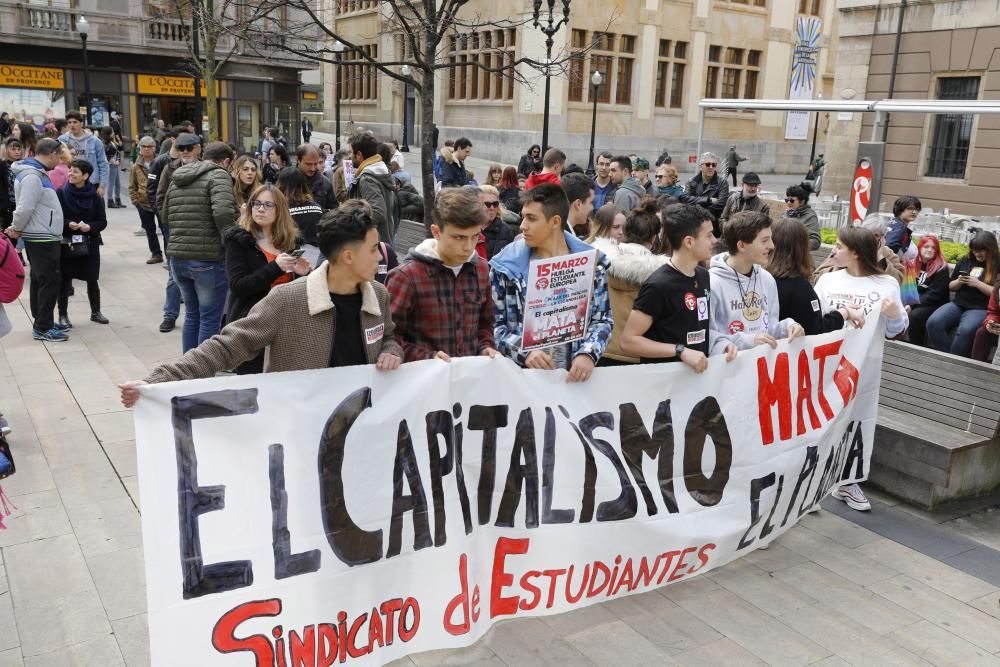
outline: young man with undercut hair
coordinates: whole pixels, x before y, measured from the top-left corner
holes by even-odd
[[[613,181],[618,185],[613,202],[619,209],[627,215],[631,210],[638,207],[641,200],[647,194],[639,179],[634,176],[632,172],[633,166],[630,157],[622,155],[614,158],[611,163],[610,174]]]
[[[673,204],[662,209],[663,234],[673,252],[666,264],[653,272],[640,288],[622,335],[621,348],[624,353],[640,359],[640,363],[683,362],[698,374],[707,369],[711,340],[709,317],[711,295],[709,274],[702,264],[710,258],[716,241],[711,214],[701,207],[688,204]],[[727,360],[736,356],[733,348]]]
[[[543,170],[538,173],[533,173],[528,176],[525,183],[525,190],[529,190],[538,185],[544,183],[548,183],[556,185],[560,185],[560,175],[564,167],[567,158],[564,152],[556,148],[549,148],[545,153],[543,157]]]
[[[710,326],[713,336],[710,354],[722,354],[730,343],[738,350],[746,350],[761,344],[776,347],[778,339],[787,338],[791,339],[804,334],[804,328],[789,317],[780,321],[778,291],[774,278],[765,269],[774,247],[771,237],[771,221],[768,215],[760,212],[744,211],[732,216],[723,227],[723,239],[728,251],[712,257],[710,269],[712,297]]]
[[[396,342],[387,289],[373,280],[381,257],[375,222],[363,207],[340,207],[326,214],[319,225],[318,240],[321,254],[326,260],[305,278],[275,287],[242,318],[229,323],[221,332],[187,352],[181,359],[158,366],[143,380],[119,384],[123,406],[132,408],[139,397],[139,386],[143,384],[212,377],[218,372],[237,367],[265,350],[264,373],[372,364],[381,371],[399,368],[404,353]]]
[[[589,222],[590,216],[594,209],[594,185],[592,180],[582,173],[572,173],[564,176],[561,180],[561,184],[570,204],[567,220],[567,227],[577,238],[584,239],[588,238],[590,234],[590,226]]]
[[[522,194],[522,236],[506,247],[490,261],[495,323],[494,333],[498,351],[525,368],[553,370],[559,368],[569,371],[567,382],[587,381],[606,348],[613,326],[607,280],[608,258],[598,251],[586,331],[584,339],[540,350],[522,351],[529,262],[535,259],[545,259],[592,250],[592,246],[588,246],[563,228],[569,214],[569,202],[563,188],[550,184],[542,184]]]
[[[436,198],[430,228],[433,238],[425,240],[411,250],[405,262],[389,273],[386,283],[391,299],[393,323],[407,362],[433,358],[449,362],[452,357],[484,355],[494,357],[494,320],[488,265],[476,252],[483,216],[479,193],[471,188],[450,188],[440,192]]]

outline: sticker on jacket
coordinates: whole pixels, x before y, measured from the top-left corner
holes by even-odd
[[[693,311],[696,309],[697,305],[695,296],[692,292],[687,292],[684,296],[684,303],[688,310]]]
[[[698,297],[697,301],[698,321],[705,321],[709,319],[709,310],[708,297]]]
[[[365,329],[365,338],[367,346],[378,342],[383,338],[384,328],[384,324],[380,324],[371,328]]]
[[[706,333],[704,329],[696,331],[687,333],[687,345],[694,345],[702,343],[705,341],[705,335]]]
[[[729,334],[734,334],[742,332],[746,329],[743,322],[739,320],[735,320],[730,322],[728,328]]]
[[[821,308],[820,309],[820,304],[818,300],[814,299],[815,300],[811,300],[811,306],[813,311],[815,312],[819,312]]]

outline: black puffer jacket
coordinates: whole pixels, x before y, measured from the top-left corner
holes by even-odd
[[[228,323],[245,317],[251,308],[268,294],[274,281],[281,277],[284,273],[275,261],[268,261],[264,254],[258,247],[252,234],[243,228],[237,226],[227,229],[224,234],[225,260],[229,289],[225,313],[225,322]]]
[[[515,234],[512,228],[502,220],[499,214],[491,225],[482,230],[486,239],[487,259],[491,259],[495,255],[514,240]]]

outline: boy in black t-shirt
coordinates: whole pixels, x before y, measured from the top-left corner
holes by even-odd
[[[655,271],[641,287],[624,330],[621,345],[624,353],[640,357],[641,363],[683,361],[699,374],[707,368],[709,347],[710,287],[709,272],[699,263],[710,260],[715,242],[712,217],[704,208],[690,204],[674,204],[662,209],[664,233],[673,253],[667,264]],[[727,361],[735,357],[735,345],[726,348]]]

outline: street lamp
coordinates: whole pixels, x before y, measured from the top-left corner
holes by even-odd
[[[84,16],[81,15],[77,21],[76,28],[80,36],[82,44],[83,65],[84,73],[84,88],[83,105],[85,109],[85,114],[86,122],[90,125],[90,89],[87,41],[90,25]]]
[[[592,123],[589,158],[588,166],[585,174],[591,177],[595,176],[594,159],[596,121],[598,90],[603,81],[603,77],[599,71],[595,70],[592,75],[591,80],[593,88],[592,98],[593,102]]]
[[[811,169],[815,159],[818,128],[818,123],[820,115],[820,111],[818,109],[815,114],[814,127],[810,160],[809,163]],[[821,92],[817,94],[820,101],[824,98]]]
[[[552,50],[554,43],[553,37],[569,19],[570,5],[571,0],[562,0],[563,8],[563,15],[560,19],[556,17],[556,0],[545,0],[547,5],[547,17],[543,26],[541,22],[541,15],[543,0],[533,0],[533,25],[546,35],[545,89],[542,146],[543,156],[548,147],[548,138],[550,107],[550,91]]]
[[[344,44],[337,39],[333,46],[336,61],[334,89],[335,93],[335,115],[336,151],[339,151],[341,147],[341,111],[340,100],[341,96],[340,83],[341,72],[343,53],[346,48]]]
[[[406,78],[403,82],[403,123],[402,140],[403,144],[400,148],[400,152],[409,152],[408,139],[408,91],[409,87],[408,78],[410,76],[411,70],[409,66],[404,64],[401,68],[401,73]]]

